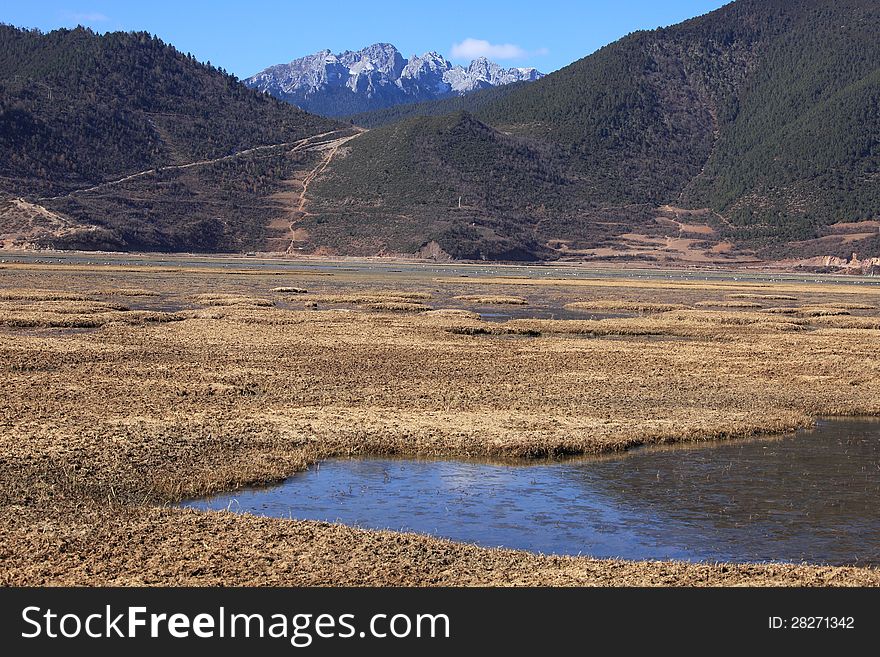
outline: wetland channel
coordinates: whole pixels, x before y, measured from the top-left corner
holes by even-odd
[[[329,521],[367,528],[418,532],[491,547],[505,547],[551,554],[667,560],[879,565],[880,553],[880,419],[821,419],[814,428],[779,437],[640,448],[616,455],[551,461],[507,462],[369,457],[325,460],[273,487],[240,490],[185,504],[205,510],[224,510],[276,517]]]

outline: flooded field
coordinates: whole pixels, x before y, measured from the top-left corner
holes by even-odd
[[[296,273],[381,276],[400,278],[447,276],[465,279],[506,278],[514,282],[518,279],[620,280],[656,280],[706,282],[737,282],[757,284],[784,283],[788,284],[827,283],[861,286],[880,286],[880,278],[872,276],[799,273],[711,267],[694,268],[620,267],[585,266],[579,263],[521,264],[488,263],[475,265],[456,262],[413,261],[340,259],[287,259],[231,256],[218,256],[94,253],[12,252],[0,253],[0,266],[20,264],[50,267],[59,265],[93,267],[131,267],[244,270],[253,272],[270,271]]]
[[[325,461],[273,488],[241,491],[187,504],[200,509],[229,510],[277,517],[334,521],[368,528],[415,531],[493,547],[500,546],[546,553],[639,559],[742,562],[769,561],[880,565],[880,422],[874,420],[821,420],[816,428],[782,438],[689,446],[642,448],[626,455],[531,465],[439,460],[343,459]]]

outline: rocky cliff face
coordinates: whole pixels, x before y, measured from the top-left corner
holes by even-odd
[[[485,58],[474,59],[467,67],[455,66],[437,52],[428,52],[420,56],[414,55],[407,61],[392,44],[378,43],[358,51],[348,51],[338,54],[326,50],[283,64],[272,66],[246,80],[245,84],[312,112],[329,116],[341,116],[408,103],[427,101],[495,86],[540,79],[544,75],[533,68],[505,68]]]

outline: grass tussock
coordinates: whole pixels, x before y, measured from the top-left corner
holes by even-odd
[[[273,307],[275,302],[269,299],[233,294],[215,294],[198,294],[192,298],[199,304],[209,306],[241,306],[264,307]]]
[[[527,326],[521,326],[509,325],[510,323],[502,324],[454,326],[447,329],[449,333],[457,335],[463,335],[476,336],[480,335],[503,336],[507,336],[512,335],[530,337],[540,337],[542,333],[538,330]]]
[[[735,293],[727,295],[729,299],[749,299],[772,300],[784,300],[793,301],[798,300],[796,296],[780,294],[768,294],[746,293]]]
[[[408,313],[413,312],[426,312],[431,308],[423,304],[399,301],[383,301],[385,302],[361,304],[361,307],[371,310],[379,311],[398,312]]]
[[[424,301],[432,298],[432,294],[420,292],[409,292],[393,290],[382,290],[378,291],[372,291],[352,293],[314,295],[309,297],[310,300],[319,303],[360,304],[403,303],[408,303]]]
[[[685,304],[665,303],[658,303],[635,301],[616,300],[602,299],[603,300],[581,301],[567,303],[563,306],[567,309],[572,310],[619,312],[650,313],[660,313],[689,308]]]
[[[185,314],[151,311],[104,312],[89,314],[69,314],[61,313],[20,311],[16,312],[0,312],[0,326],[11,328],[64,328],[68,329],[87,328],[96,328],[115,323],[130,325],[141,325],[151,323],[164,323],[181,321],[187,318]]]
[[[429,310],[423,314],[427,317],[445,318],[481,320],[480,314],[475,312],[462,309],[452,308],[441,308],[437,309]]]
[[[272,292],[277,293],[286,293],[301,294],[305,294],[309,291],[304,288],[288,286],[280,286],[272,289]]]
[[[798,314],[803,317],[823,317],[832,316],[851,315],[850,311],[842,308],[820,307],[802,307],[798,309]]]
[[[379,296],[383,296],[408,299],[413,301],[417,300],[424,301],[432,299],[433,295],[429,292],[401,290],[397,289],[391,289],[387,290],[378,291]]]
[[[761,312],[770,314],[793,315],[797,315],[801,308],[795,307],[768,307],[770,308],[764,308]]]
[[[784,322],[775,322],[766,315],[760,312],[741,312],[702,310],[690,310],[688,311],[677,311],[664,314],[662,319],[679,322],[697,324],[705,323],[726,326],[745,326],[755,324],[772,325],[778,323],[800,326],[807,325],[807,320],[800,318],[786,317]]]
[[[87,296],[76,292],[30,289],[0,289],[0,301],[85,301],[89,300]]]
[[[492,295],[487,295],[469,294],[465,295],[454,296],[455,299],[472,303],[484,305],[527,305],[528,303],[526,299],[514,296]]]
[[[525,331],[531,331],[542,334],[577,335],[597,337],[602,336],[642,336],[663,334],[667,328],[656,323],[649,326],[640,322],[620,320],[565,320],[543,319],[514,319],[502,324],[508,328]]]
[[[748,301],[730,301],[708,300],[706,301],[701,301],[694,304],[696,307],[723,308],[732,308],[755,309],[762,308],[762,304]]]
[[[810,306],[812,308],[828,308],[848,310],[876,310],[879,306],[872,304],[864,303],[842,302],[836,302],[832,304],[818,304]]]
[[[484,328],[470,325],[449,329],[454,333],[477,335],[489,335],[504,334],[503,330],[492,328],[495,326],[550,335],[573,335],[589,337],[642,337],[651,336],[660,337],[728,340],[757,333],[763,334],[802,331],[807,321],[774,321],[765,316],[737,318],[737,313],[728,313],[724,316],[714,318],[710,312],[694,313],[681,316],[661,314],[644,317],[620,318],[611,318],[595,320],[545,319],[514,319],[501,324]]]
[[[128,305],[96,301],[34,301],[25,303],[0,301],[0,311],[9,312],[15,311],[37,313],[74,314],[89,314],[110,312],[114,311],[125,312],[129,310]]]
[[[852,330],[876,330],[880,329],[880,317],[859,317],[846,315],[818,316],[811,320],[811,324],[817,327]]]

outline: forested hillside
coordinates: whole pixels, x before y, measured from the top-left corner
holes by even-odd
[[[790,256],[880,256],[880,2],[875,0],[738,0],[718,10],[671,27],[633,33],[538,81],[485,90],[433,103],[400,106],[335,124],[248,89],[234,78],[143,33],[97,35],[85,29],[41,33],[0,27],[0,242],[62,247],[229,251],[266,249],[339,254],[427,253],[477,259],[609,259],[732,263]],[[350,123],[371,129],[359,135]]]
[[[277,181],[290,175],[297,162],[236,157],[204,179],[202,169],[161,171],[166,167],[225,157],[255,147],[292,142],[341,127],[335,122],[314,116],[247,88],[229,74],[202,63],[145,33],[111,33],[101,36],[82,28],[42,33],[0,25],[0,192],[8,202],[0,204],[1,217],[13,209],[7,199],[18,196],[58,212],[63,219],[92,226],[92,231],[54,238],[55,245],[137,248],[231,250],[258,244],[264,223],[273,212],[266,203],[266,190],[277,191]],[[129,194],[130,185],[119,185],[80,195],[66,196],[72,192],[149,169],[155,169],[154,186],[135,180],[144,188]],[[220,197],[229,200],[225,206],[217,202]],[[6,223],[23,219],[7,216]]]
[[[388,163],[378,166],[374,153],[351,152],[353,158],[373,158],[371,168],[347,162],[348,169],[366,177],[377,171],[394,171],[397,144],[395,123],[416,116],[466,110],[483,123],[551,156],[567,182],[568,208],[588,208],[565,234],[549,233],[541,222],[529,237],[543,244],[555,238],[600,246],[631,230],[651,235],[654,225],[640,226],[645,205],[711,209],[716,236],[772,256],[811,248],[799,244],[827,233],[829,224],[875,219],[880,213],[880,4],[871,0],[741,0],[712,13],[666,29],[635,33],[539,81],[514,88],[488,90],[457,99],[397,108],[351,118],[383,135]],[[483,176],[446,169],[440,178],[468,187],[475,198],[495,184],[490,168],[482,167]],[[633,206],[633,220],[609,227],[604,240],[595,241],[596,225],[606,212],[619,213],[622,206]],[[505,207],[480,207],[489,216],[529,211],[523,204],[511,200]]]

